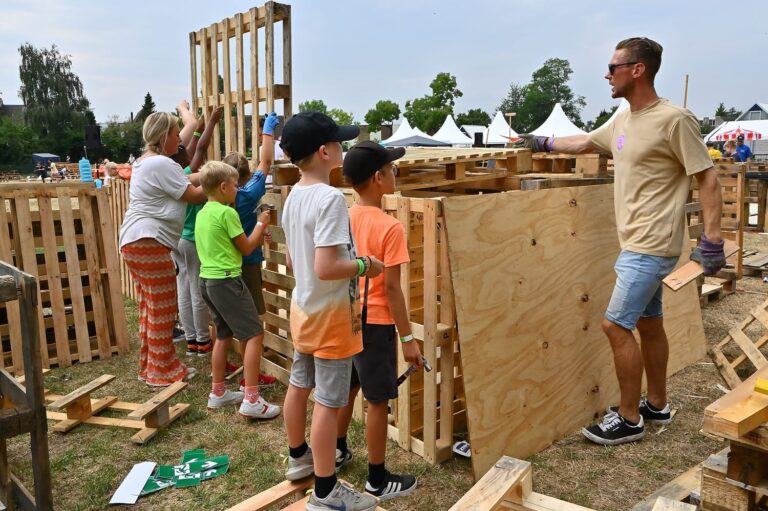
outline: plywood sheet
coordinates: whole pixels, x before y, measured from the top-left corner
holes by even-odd
[[[609,345],[600,326],[614,283],[613,265],[619,252],[613,206],[613,186],[592,186],[448,198],[443,201],[452,278],[455,292],[474,473],[477,480],[503,455],[524,458],[594,420],[607,406],[616,402],[619,394]],[[690,285],[675,293],[665,290],[665,324],[671,345],[670,374],[705,356],[705,342],[696,286]]]

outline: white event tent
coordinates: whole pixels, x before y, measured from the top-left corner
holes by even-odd
[[[418,128],[412,128],[405,116],[402,122],[396,131],[390,138],[381,142],[382,145],[389,146],[445,146],[450,144],[441,141],[425,133]]]
[[[714,141],[721,141],[727,139],[723,135],[731,131],[739,130],[746,133],[747,143],[756,138],[760,138],[764,139],[768,138],[768,120],[744,120],[740,121],[727,121],[721,124],[704,137],[704,142]],[[748,135],[753,131],[753,136]],[[754,134],[760,134],[758,136]]]
[[[628,101],[624,98],[622,98],[620,104],[608,120],[603,125],[607,125],[614,121],[617,116],[622,112],[630,108]]]
[[[471,147],[473,143],[473,139],[463,133],[457,126],[452,115],[448,115],[441,127],[432,137],[440,141],[445,142],[455,147]]]
[[[560,103],[558,101],[549,116],[541,126],[531,132],[531,134],[541,136],[549,136],[562,137],[576,135],[583,135],[587,133],[572,123],[565,114]]]
[[[513,130],[510,127],[501,111],[497,111],[495,116],[485,133],[484,142],[487,145],[505,145],[511,142],[510,138],[514,139],[518,137],[518,134]]]

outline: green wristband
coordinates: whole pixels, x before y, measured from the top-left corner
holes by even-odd
[[[414,339],[413,334],[408,334],[408,335],[400,337],[400,342],[402,343],[406,343],[411,341]]]
[[[358,265],[358,269],[357,276],[362,276],[365,271],[365,266],[364,262],[360,259],[356,259],[357,265]]]
[[[193,134],[193,136],[197,137],[201,137],[202,133],[197,131],[196,130]]]

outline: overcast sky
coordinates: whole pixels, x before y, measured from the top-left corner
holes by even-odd
[[[464,96],[457,101],[456,113],[479,107],[493,114],[512,82],[527,83],[533,72],[552,56],[569,60],[574,72],[569,86],[587,100],[582,116],[585,122],[614,104],[603,76],[615,44],[623,38],[640,35],[653,38],[664,46],[663,63],[655,84],[660,95],[682,105],[685,74],[690,74],[688,107],[699,117],[711,116],[720,101],[741,110],[757,102],[768,102],[768,68],[764,54],[768,45],[768,1],[748,0],[729,6],[728,2],[652,0],[637,2],[585,0],[514,1],[490,0],[457,1],[451,0],[293,0],[292,9],[294,109],[305,99],[323,99],[328,106],[351,111],[359,122],[378,99],[393,99],[403,108],[405,101],[428,93],[431,80],[440,72],[453,73]],[[125,118],[140,108],[145,92],[151,92],[158,109],[171,110],[179,99],[190,97],[189,33],[259,4],[252,1],[163,1],[97,2],[81,0],[1,0],[0,5],[0,95],[6,104],[19,104],[18,47],[26,41],[38,47],[55,44],[73,59],[73,71],[80,77],[99,123],[114,115]]]

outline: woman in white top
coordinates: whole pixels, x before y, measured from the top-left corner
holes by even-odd
[[[144,153],[133,164],[128,210],[120,230],[120,250],[136,286],[139,304],[140,371],[138,378],[151,386],[167,386],[174,382],[192,379],[195,373],[194,368],[188,368],[178,360],[173,342],[173,330],[177,313],[176,283],[175,266],[171,256],[171,249],[177,246],[181,234],[187,203],[199,204],[207,199],[199,185],[199,177],[194,174],[186,177],[180,166],[167,156],[177,153],[180,144],[178,119],[169,113],[155,112],[148,117],[143,125]]]

